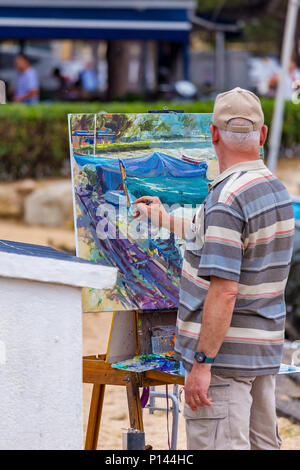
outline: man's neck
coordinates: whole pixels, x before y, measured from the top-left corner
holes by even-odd
[[[228,154],[222,153],[220,156],[217,151],[217,155],[219,162],[219,169],[220,173],[222,173],[227,169],[237,164],[252,161],[259,160],[259,149],[258,152],[252,152],[241,154]]]

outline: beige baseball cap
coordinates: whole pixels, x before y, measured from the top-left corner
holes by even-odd
[[[212,123],[218,128],[224,130],[228,130],[233,132],[244,133],[257,130],[260,130],[264,123],[264,116],[259,98],[253,92],[237,87],[229,91],[217,95],[214,105]],[[247,126],[229,125],[227,122],[234,118],[243,118],[252,121],[252,125]]]

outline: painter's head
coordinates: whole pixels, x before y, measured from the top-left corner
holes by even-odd
[[[264,144],[267,134],[267,126],[264,125],[264,116],[259,98],[252,92],[240,88],[236,88],[227,92],[218,95],[215,101],[211,130],[212,136],[212,141],[215,147],[218,158],[225,158],[229,157],[231,160],[235,158],[241,161],[259,158],[259,147]]]

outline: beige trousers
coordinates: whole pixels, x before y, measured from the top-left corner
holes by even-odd
[[[188,450],[279,450],[281,443],[277,429],[275,398],[275,375],[269,375],[253,377],[227,377],[212,375],[211,383],[207,394],[212,400],[212,407],[206,406],[198,408],[197,414],[193,412],[186,403],[184,407],[184,416],[186,420],[187,446]]]

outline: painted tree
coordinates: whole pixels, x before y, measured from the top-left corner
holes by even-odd
[[[94,124],[95,115],[93,114],[74,114],[76,115],[72,115],[71,121],[73,130],[83,130],[90,131],[94,130],[95,122]]]
[[[98,129],[103,127],[110,130],[116,134],[116,140],[118,141],[124,134],[127,129],[132,125],[133,117],[129,114],[100,114],[97,118],[97,127]]]

